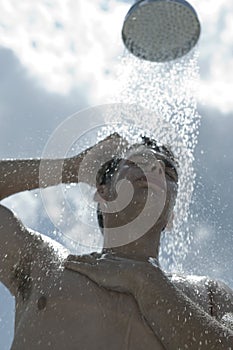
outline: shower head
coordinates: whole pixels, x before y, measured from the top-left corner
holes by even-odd
[[[139,0],[131,7],[125,19],[122,30],[122,38],[126,47],[131,53],[140,58],[149,61],[164,62],[173,60],[183,56],[189,52],[194,47],[198,40],[200,35],[200,23],[197,14],[191,5],[184,0]]]

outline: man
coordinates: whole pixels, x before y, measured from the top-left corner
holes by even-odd
[[[125,245],[104,250],[104,254],[94,254],[80,257],[70,256],[65,264],[66,268],[79,272],[106,289],[134,296],[144,320],[153,331],[156,338],[160,340],[163,347],[168,350],[181,349],[233,349],[233,292],[221,282],[212,281],[204,277],[166,276],[161,270],[157,261],[158,255],[160,235],[170,218],[175,201],[177,190],[177,173],[173,155],[164,148],[159,148],[154,142],[144,137],[144,143],[147,149],[139,145],[134,146],[134,152],[130,151],[126,160],[114,160],[108,163],[100,177],[98,191],[101,195],[99,206],[99,220],[104,232],[104,236],[108,236],[108,228],[117,226],[124,227],[135,212],[139,215],[138,207],[142,210],[147,193],[142,185],[145,179],[140,173],[138,166],[146,157],[149,161],[150,173],[147,173],[148,184],[155,192],[156,177],[160,176],[153,169],[155,164],[161,170],[156,160],[158,160],[164,164],[166,183],[166,200],[163,211],[153,226],[138,239]],[[114,214],[106,212],[106,205],[109,205],[116,195],[116,183],[123,178],[130,180],[134,185],[134,196],[131,205],[124,210]],[[159,349],[150,344],[149,349]],[[160,188],[164,187],[160,180]]]
[[[16,303],[15,332],[12,349],[22,350],[41,349],[117,349],[163,349],[161,341],[155,337],[153,332],[149,325],[144,322],[139,311],[136,303],[132,296],[108,291],[98,286],[87,278],[62,267],[62,263],[68,252],[58,245],[42,235],[27,229],[10,210],[1,205],[0,210],[0,279],[15,297]],[[40,160],[4,160],[0,162],[0,200],[18,192],[56,185],[61,182],[58,172],[63,163],[62,183],[78,182],[79,167],[84,157],[88,156],[94,160],[103,153],[109,159],[113,157],[120,142],[120,138],[116,135],[112,135],[91,149],[72,159],[58,160],[43,160],[43,173],[49,176],[40,181]],[[145,255],[148,247],[144,246]]]
[[[88,278],[62,267],[63,257],[68,254],[64,249],[49,243],[46,238],[25,228],[9,209],[0,206],[0,279],[16,298],[16,309],[15,334],[12,349],[119,349],[163,349],[167,347],[165,337],[174,331],[178,322],[173,322],[170,328],[160,335],[154,331],[153,324],[147,314],[139,310],[138,306],[133,296],[108,290],[99,286]],[[138,151],[131,150],[127,162],[119,160],[122,166],[122,172],[118,170],[116,182],[125,177],[134,184],[134,193],[132,202],[119,212],[104,213],[103,221],[104,233],[109,233],[111,238],[111,228],[124,227],[128,220],[128,214],[131,221],[139,214],[145,203],[151,184],[152,190],[152,198],[163,198],[166,191],[166,198],[160,214],[161,208],[156,206],[158,218],[146,233],[134,240],[132,235],[125,245],[112,247],[112,242],[106,235],[105,253],[117,256],[124,261],[128,257],[138,263],[146,264],[149,257],[156,257],[159,240],[159,235],[171,217],[177,188],[177,179],[174,165],[167,155],[167,151],[160,149],[155,158],[153,151],[146,151],[144,147]],[[72,159],[62,160],[47,160],[43,166],[47,167],[48,179],[41,184],[39,180],[40,160],[17,161],[1,161],[0,166],[0,195],[1,199],[18,192],[33,189],[41,186],[45,187],[55,185],[59,182],[56,172],[64,161],[64,170],[62,174],[62,181],[66,183],[78,181],[77,175],[79,166],[85,154],[81,155]],[[99,180],[98,187],[98,194],[103,190],[103,196],[96,195],[96,199],[100,201],[99,212],[103,213],[103,209],[106,205],[105,196],[111,196],[112,200],[116,195],[117,186],[114,181],[114,188],[104,185]],[[101,152],[109,152],[113,155],[118,138],[114,135],[87,152],[93,152],[94,157]],[[152,182],[147,183],[144,175],[136,164],[146,157],[146,165],[148,178]],[[111,267],[105,272],[110,280],[114,271]],[[150,297],[143,296],[142,301],[150,304]],[[147,219],[150,212],[146,211],[141,218]],[[167,315],[168,310],[163,307],[163,312]],[[166,183],[162,182],[166,175]],[[157,176],[151,176],[150,171]]]

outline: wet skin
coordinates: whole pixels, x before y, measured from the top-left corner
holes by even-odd
[[[46,243],[48,239],[34,232],[29,232],[12,213],[9,209],[0,205],[0,235],[1,239],[0,252],[1,267],[0,274],[0,279],[16,298],[16,308],[15,335],[12,349],[57,349],[74,349],[78,346],[83,349],[106,349],[164,349],[160,342],[156,339],[151,329],[144,321],[136,303],[132,296],[109,291],[99,287],[88,278],[63,268],[57,252]],[[143,186],[139,185],[141,193],[147,191]],[[63,257],[68,255],[68,252],[63,253]],[[60,246],[58,250],[65,250]]]
[[[12,349],[57,349],[74,349],[78,346],[83,349],[128,349],[163,349],[163,347],[150,328],[143,320],[136,303],[132,296],[109,291],[99,287],[85,276],[78,275],[72,271],[63,268],[56,252],[46,242],[47,238],[28,231],[9,210],[1,206],[1,230],[0,234],[4,249],[1,252],[1,259],[8,269],[10,278],[3,281],[16,298],[16,311],[15,334]],[[138,201],[142,194],[147,194],[147,189],[138,182],[139,188],[134,200]],[[6,248],[4,244],[4,238],[9,251],[8,258],[4,259]],[[131,175],[136,173],[130,168]],[[13,248],[17,246],[17,254]],[[63,252],[63,257],[69,254]]]
[[[87,278],[61,267],[61,262],[56,251],[46,242],[48,238],[31,233],[21,226],[19,222],[8,209],[0,206],[1,233],[1,239],[5,238],[6,243],[11,245],[6,259],[1,255],[1,265],[5,270],[5,275],[1,274],[1,279],[16,298],[16,310],[15,335],[12,349],[22,350],[31,349],[107,349],[163,349],[146,323],[142,319],[136,303],[131,296],[108,291],[99,287]],[[68,255],[63,250],[63,257]],[[62,251],[63,247],[58,247]],[[4,247],[4,257],[6,249]]]
[[[16,309],[15,336],[12,348],[17,350],[38,349],[108,349],[112,350],[119,349],[147,349],[152,350],[165,348],[155,335],[150,324],[146,322],[134,298],[126,293],[119,293],[100,287],[88,278],[73,271],[65,269],[61,266],[63,260],[68,254],[62,247],[54,248],[47,243],[48,239],[34,232],[27,230],[13,214],[10,210],[0,205],[0,279],[16,298]],[[135,245],[129,245],[114,250],[117,255],[130,257],[133,251],[133,258],[139,261],[143,260],[147,261],[148,256],[153,256],[159,243],[160,233],[167,221],[172,210],[174,198],[173,183],[167,178],[167,195],[164,210],[156,226]],[[147,189],[137,180],[135,184],[140,193],[146,193]],[[18,188],[25,188],[24,183],[18,176]],[[36,176],[31,187],[36,188],[38,182]],[[106,271],[111,276],[113,271],[110,266]],[[10,193],[18,192],[9,185]],[[204,297],[203,305],[205,305],[206,295],[200,290]],[[191,291],[194,286],[189,286],[186,290]],[[122,218],[122,224],[126,218],[125,214]],[[128,206],[127,210],[131,211],[132,207]],[[168,328],[167,335],[172,332]],[[36,162],[34,169],[38,170]],[[166,311],[164,321],[168,316]],[[144,196],[137,196],[138,200]],[[58,246],[54,241],[53,245]]]
[[[141,146],[129,151],[127,155],[126,153],[127,158],[120,161],[117,171],[113,174],[111,181],[101,186],[97,190],[102,192],[94,197],[100,204],[100,208],[103,212],[104,232],[104,239],[108,242],[108,228],[120,227],[122,231],[126,228],[125,236],[130,235],[134,238],[134,230],[137,231],[137,223],[135,218],[140,218],[142,233],[132,241],[132,243],[127,244],[124,240],[121,246],[109,250],[120,256],[124,255],[128,258],[141,259],[147,260],[150,257],[154,257],[159,245],[161,231],[165,228],[172,216],[177,192],[177,184],[174,180],[176,175],[164,165],[164,161],[158,160],[154,151],[143,146]],[[122,207],[121,201],[126,204],[128,193],[127,188],[123,190],[123,200],[120,194],[122,180],[128,180],[133,190],[133,195],[128,205],[123,206],[123,208],[120,212],[117,207]],[[115,201],[116,210],[112,212],[105,209],[112,206],[112,201]],[[135,226],[131,225],[132,232],[129,232],[128,223],[136,222]],[[148,218],[152,218],[151,224],[148,226]],[[149,206],[147,203],[149,198]]]
[[[149,256],[157,258],[160,234],[162,229],[167,223],[173,208],[177,189],[174,183],[175,178],[171,171],[165,172],[166,186],[160,180],[161,168],[157,166],[158,171],[156,179],[152,168],[146,173],[148,182],[136,167],[128,161],[124,161],[119,166],[117,176],[112,178],[112,185],[103,187],[104,200],[99,202],[104,206],[110,200],[114,199],[114,187],[119,180],[126,178],[134,185],[134,202],[136,209],[133,205],[129,206],[117,216],[104,213],[104,226],[107,227],[126,223],[129,217],[133,219],[134,210],[142,209],[145,202],[149,187],[153,188],[156,194],[160,193],[161,199],[162,190],[166,189],[166,199],[163,211],[152,229],[136,242],[120,247],[105,250],[106,256],[86,256],[76,257],[71,255],[66,263],[66,268],[80,273],[88,277],[99,285],[111,290],[133,295],[145,320],[153,331],[156,338],[160,340],[164,347],[169,350],[188,348],[193,350],[200,349],[232,349],[233,334],[230,326],[223,321],[226,314],[233,314],[233,291],[221,282],[212,281],[206,277],[184,276],[165,276],[158,266],[153,268],[148,261]],[[135,163],[140,164],[140,154],[133,158]]]

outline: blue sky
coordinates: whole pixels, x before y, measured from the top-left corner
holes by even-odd
[[[47,140],[56,127],[70,115],[84,108],[105,103],[109,96],[109,92],[114,90],[116,66],[124,49],[120,35],[123,18],[130,6],[130,2],[111,0],[107,1],[93,0],[88,2],[83,0],[73,1],[41,1],[33,2],[26,0],[16,3],[12,0],[2,0],[0,15],[0,158],[17,158],[40,157]],[[211,0],[205,2],[191,1],[198,13],[202,24],[202,31],[199,49],[200,84],[198,94],[198,110],[202,117],[199,139],[195,155],[195,167],[197,174],[197,183],[194,195],[193,218],[189,220],[195,236],[185,263],[186,271],[192,273],[209,274],[213,277],[222,278],[233,287],[232,238],[233,229],[232,182],[233,166],[232,159],[233,101],[232,97],[233,81],[233,4],[226,0],[219,1]],[[54,229],[36,214],[43,207],[35,194],[26,193],[9,198],[4,204],[14,209],[26,225],[45,233]],[[13,324],[12,317],[13,300],[1,285],[0,290],[0,340],[1,350],[7,350],[11,341]]]

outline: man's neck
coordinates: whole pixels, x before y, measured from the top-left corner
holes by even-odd
[[[116,255],[116,256],[143,261],[148,261],[149,258],[153,258],[158,259],[158,253],[159,249],[160,239],[161,230],[153,228],[141,237],[136,240],[131,242],[124,245],[119,246],[110,248],[104,248],[102,253],[107,253]]]

